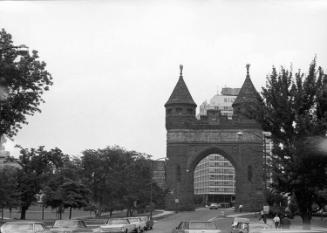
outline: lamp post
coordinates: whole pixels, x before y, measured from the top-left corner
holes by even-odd
[[[152,220],[153,208],[153,162],[163,160],[167,161],[169,159],[166,157],[161,157],[163,158],[154,159],[156,160],[151,160],[151,176],[150,191],[150,217]]]

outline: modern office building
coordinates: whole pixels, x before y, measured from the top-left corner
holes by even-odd
[[[215,95],[211,98],[209,104],[207,101],[203,102],[200,106],[200,116],[207,115],[207,110],[213,109],[216,110],[220,110],[222,115],[224,115],[231,119],[233,114],[233,110],[232,105],[236,98],[240,90],[240,88],[234,88],[224,87],[226,88],[222,88],[220,95],[219,93]]]
[[[195,169],[194,174],[194,194],[202,196],[205,203],[216,202],[225,202],[229,203],[233,201],[235,196],[235,170],[231,163],[226,159],[222,156],[218,154],[211,154],[199,162]]]

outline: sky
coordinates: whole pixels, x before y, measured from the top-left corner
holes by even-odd
[[[31,49],[38,50],[41,59],[47,63],[47,70],[52,74],[54,83],[50,91],[43,96],[47,103],[40,105],[42,113],[28,118],[29,124],[24,126],[14,138],[6,143],[6,149],[17,155],[13,146],[17,144],[26,147],[37,147],[44,144],[48,149],[58,147],[68,154],[79,156],[84,149],[96,149],[114,145],[119,145],[128,149],[150,154],[157,158],[166,156],[166,137],[164,104],[168,99],[177,81],[179,73],[179,63],[184,65],[184,79],[195,101],[199,105],[217,93],[218,87],[240,87],[244,81],[246,72],[245,68],[246,62],[251,64],[250,72],[253,83],[260,90],[273,66],[291,67],[305,71],[316,54],[319,64],[327,70],[327,0],[184,0],[177,1],[141,0],[83,1],[73,0],[71,1],[9,1],[0,2],[0,28],[4,28],[11,34],[16,44],[25,44]]]

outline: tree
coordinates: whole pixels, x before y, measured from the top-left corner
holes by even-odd
[[[150,185],[152,181],[151,166],[151,162],[148,155],[133,151],[129,151],[117,146],[96,150],[87,150],[83,152],[82,163],[84,182],[92,190],[92,201],[91,206],[99,217],[104,210],[111,212],[118,209],[127,209],[127,215],[132,215],[134,209],[145,209],[146,206],[150,204]],[[154,185],[153,194],[154,197],[162,197],[163,195],[161,190]],[[163,204],[158,201],[158,204]]]
[[[291,193],[295,198],[302,218],[304,223],[310,223],[312,215],[312,204],[318,200],[318,191],[327,187],[327,175],[325,170],[327,163],[326,151],[317,149],[321,147],[322,140],[325,140],[327,117],[327,77],[321,68],[317,68],[315,58],[310,65],[308,75],[299,71],[295,74],[282,67],[279,73],[274,67],[272,72],[267,78],[267,84],[262,90],[262,98],[261,104],[257,106],[260,110],[257,116],[262,124],[264,130],[272,133],[271,137],[273,141],[274,187],[278,192],[284,192]]]
[[[17,161],[21,168],[18,170],[17,179],[17,189],[20,195],[19,197],[20,201],[21,219],[25,219],[27,210],[30,206],[36,199],[36,195],[44,188],[50,177],[58,171],[62,166],[64,160],[67,160],[67,155],[63,154],[61,150],[57,148],[46,151],[43,147],[28,149],[20,147],[20,155],[18,161]]]
[[[82,184],[78,182],[72,181],[67,181],[60,187],[61,193],[62,191],[63,202],[64,208],[69,208],[69,219],[71,219],[72,215],[72,209],[75,208],[79,208],[86,207],[88,204],[90,191]]]
[[[0,172],[0,207],[2,211],[1,217],[3,220],[3,209],[6,208],[10,209],[15,207],[19,205],[18,199],[19,195],[17,191],[17,168],[15,168],[7,166],[7,167],[2,168]]]
[[[63,218],[62,217],[62,212],[64,211],[67,197],[66,192],[65,194],[64,184],[76,182],[76,186],[80,184],[82,180],[81,178],[80,161],[78,158],[69,159],[67,155],[63,160],[62,166],[59,167],[47,180],[45,184],[42,189],[44,193],[44,205],[52,207],[53,209],[57,209],[57,213],[59,214],[59,219]],[[88,195],[84,201],[88,203],[89,197],[88,199]],[[89,190],[86,191],[89,192]]]
[[[0,114],[1,118],[0,125],[0,137],[5,134],[9,136],[15,135],[22,126],[22,124],[27,124],[27,116],[34,115],[35,112],[40,112],[39,105],[44,101],[42,97],[43,93],[49,90],[49,88],[52,84],[52,77],[46,69],[46,63],[39,60],[38,51],[33,50],[31,55],[26,49],[24,45],[17,46],[13,44],[12,36],[3,29],[0,32],[0,83],[1,91],[4,91],[7,98],[1,100]]]

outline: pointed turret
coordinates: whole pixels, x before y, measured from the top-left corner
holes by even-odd
[[[249,72],[250,64],[246,64],[247,73],[246,78],[236,99],[233,104],[234,114],[237,115],[241,113],[245,113],[246,109],[250,107],[252,105],[257,104],[260,98],[260,96],[256,90],[251,80]]]
[[[183,69],[183,65],[180,65],[180,74],[179,79],[168,101],[166,102],[165,107],[170,106],[168,105],[182,104],[186,104],[196,106],[196,105],[187,87],[183,78],[183,74],[182,73]]]
[[[196,105],[184,81],[183,76],[183,67],[184,66],[180,65],[180,73],[178,81],[170,97],[165,105],[166,111],[166,125],[167,129],[170,128],[184,128],[191,121],[195,119]]]

